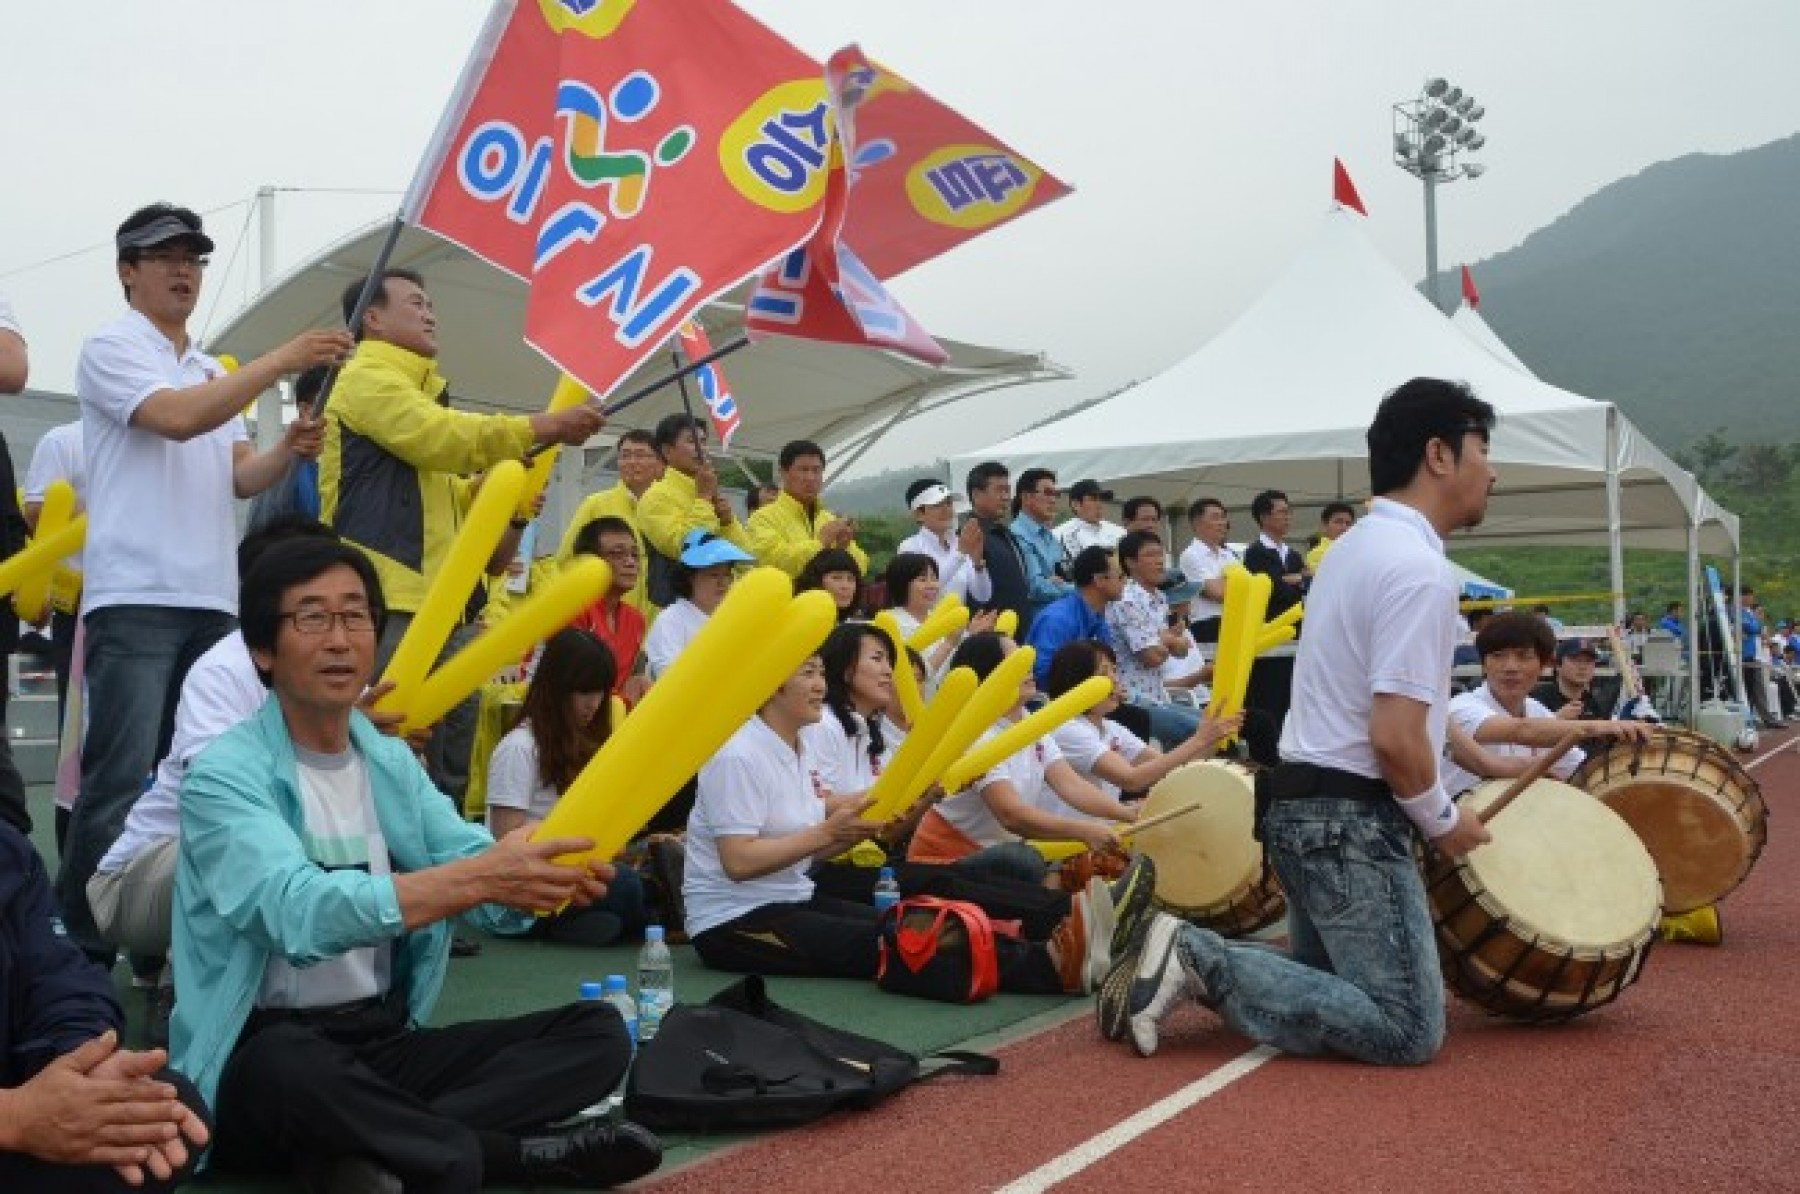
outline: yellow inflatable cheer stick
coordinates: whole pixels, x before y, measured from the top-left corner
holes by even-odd
[[[977,746],[944,771],[941,782],[947,791],[959,791],[974,779],[1074,718],[1087,712],[1114,692],[1114,681],[1110,677],[1094,676]]]
[[[970,616],[968,608],[960,606],[941,606],[933,611],[905,643],[916,651],[924,652],[939,641],[959,632],[967,626]]]
[[[1215,651],[1211,698],[1206,711],[1207,716],[1216,716],[1223,705],[1224,694],[1231,690],[1235,672],[1239,663],[1236,652],[1243,621],[1246,615],[1250,573],[1239,564],[1233,563],[1226,566],[1223,574],[1224,592],[1220,629]]]
[[[959,666],[945,677],[933,699],[914,722],[908,735],[868,793],[874,802],[863,816],[870,821],[888,821],[909,809],[929,783],[913,787],[919,772],[953,720],[976,690],[977,682],[973,670]]]
[[[585,556],[564,567],[554,579],[428,675],[417,687],[405,710],[402,734],[434,723],[503,668],[520,660],[531,648],[569,624],[583,610],[598,600],[611,584],[611,570],[603,560]]]
[[[76,516],[52,535],[38,537],[18,553],[0,563],[0,596],[10,595],[41,573],[52,574],[60,560],[82,549],[88,524],[88,517],[85,512]]]
[[[76,501],[73,487],[67,480],[59,479],[46,486],[33,539],[46,540],[66,526],[74,515]],[[13,603],[18,616],[28,622],[37,623],[43,619],[55,572],[53,567],[40,570],[20,585],[15,595]]]
[[[791,580],[781,570],[762,566],[735,583],[723,603],[629,717],[592,758],[558,802],[535,836],[583,836],[596,842],[585,854],[562,859],[611,858],[631,837],[819,646],[836,621],[835,603],[822,589],[791,597]],[[737,678],[729,687],[719,683],[727,675]]]
[[[1237,661],[1232,676],[1232,686],[1225,692],[1224,716],[1230,716],[1242,710],[1256,655],[1256,642],[1261,632],[1269,598],[1272,592],[1272,579],[1265,574],[1255,574],[1250,579],[1244,616],[1238,627],[1238,636],[1234,644],[1234,654]]]
[[[533,506],[547,485],[560,453],[560,446],[549,446],[532,458],[525,480],[525,485],[515,512],[517,517],[530,518],[534,516]],[[546,413],[554,413],[580,405],[591,400],[592,395],[583,384],[567,374],[561,374],[546,407]]]
[[[1273,648],[1294,640],[1297,636],[1293,625],[1275,627],[1270,623],[1264,627],[1254,645],[1255,654],[1260,656]]]
[[[913,780],[914,798],[940,779],[955,761],[961,757],[1018,702],[1022,684],[1030,676],[1035,659],[1035,651],[1030,647],[1020,647],[993,670],[964,704]],[[945,791],[952,794],[959,790],[945,785]]]
[[[1297,603],[1266,623],[1265,629],[1288,626],[1293,626],[1301,620],[1304,614],[1304,603]]]
[[[395,682],[395,687],[374,706],[380,711],[409,712],[418,691],[458,621],[517,507],[525,476],[522,465],[508,460],[488,471],[464,522],[381,678]]]
[[[960,594],[952,591],[943,593],[940,597],[938,604],[940,608],[945,606],[960,607],[964,606],[964,601]]]
[[[996,618],[994,629],[996,633],[1009,638],[1014,637],[1018,627],[1019,617],[1016,611],[1008,609],[1000,612]]]
[[[884,631],[893,643],[897,654],[893,670],[893,682],[903,710],[909,722],[916,725],[924,714],[925,704],[917,679],[904,649],[905,643],[896,617],[891,609],[884,609],[871,619],[872,624]]]
[[[84,581],[83,571],[60,564],[54,569],[50,592],[50,605],[53,610],[66,614],[76,614],[79,610],[79,602]]]

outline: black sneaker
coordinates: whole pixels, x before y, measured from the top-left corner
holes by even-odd
[[[520,1160],[528,1180],[533,1183],[584,1188],[617,1186],[655,1171],[662,1159],[662,1148],[656,1137],[644,1127],[625,1121],[590,1120],[564,1134],[521,1139]]]
[[[1153,859],[1140,853],[1110,887],[1115,918],[1110,950],[1114,959],[1127,952],[1135,952],[1147,927],[1152,908],[1156,883],[1156,870]]]
[[[145,1003],[144,1039],[146,1049],[167,1049],[169,1041],[170,1023],[175,995],[172,984],[159,984],[144,988]]]

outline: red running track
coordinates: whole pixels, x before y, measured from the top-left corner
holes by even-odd
[[[1062,1180],[1019,1188],[1073,1190],[1770,1191],[1800,1189],[1800,847],[1784,831],[1800,812],[1800,742],[1767,736],[1755,773],[1772,813],[1768,849],[1748,881],[1723,907],[1724,946],[1659,945],[1640,982],[1615,1004],[1568,1025],[1534,1028],[1497,1021],[1452,1001],[1449,1042],[1437,1060],[1420,1070],[1394,1070],[1279,1056]],[[800,1194],[882,1189],[920,1193],[1001,1190],[1246,1053],[1250,1046],[1200,1009],[1189,1009],[1168,1023],[1159,1055],[1147,1061],[1100,1039],[1087,1016],[1003,1049],[1003,1074],[995,1079],[950,1079],[911,1090],[876,1111],[757,1141],[648,1184],[660,1194],[763,1190]]]

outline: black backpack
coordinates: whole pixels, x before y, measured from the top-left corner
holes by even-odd
[[[645,562],[647,567],[646,594],[648,600],[659,608],[667,608],[680,598],[675,587],[675,573],[679,566],[678,562],[664,554],[646,541],[645,546]]]
[[[624,1109],[629,1119],[656,1130],[715,1131],[789,1126],[809,1122],[842,1107],[870,1107],[915,1081],[945,1073],[994,1074],[999,1061],[983,1054],[946,1051],[928,1059],[947,1063],[922,1071],[920,1059],[881,1041],[840,1030],[773,1003],[762,977],[751,975],[717,994],[707,1005],[678,1005],[668,1011],[654,1039],[643,1047],[630,1070]]]

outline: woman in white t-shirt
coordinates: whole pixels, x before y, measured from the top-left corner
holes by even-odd
[[[610,698],[618,666],[609,648],[586,629],[565,629],[548,639],[524,699],[519,724],[500,741],[490,759],[487,798],[487,825],[496,840],[524,824],[542,821],[616,727],[613,720],[623,712]],[[642,883],[633,867],[620,865],[605,897],[589,906],[537,919],[529,935],[564,943],[605,946],[641,932],[647,920]]]
[[[1445,758],[1440,767],[1444,790],[1456,797],[1486,779],[1513,778],[1527,770],[1534,758],[1559,742],[1572,726],[1530,695],[1542,670],[1553,662],[1556,645],[1555,633],[1540,615],[1522,612],[1504,612],[1488,618],[1474,640],[1486,680],[1479,688],[1451,699]],[[1583,721],[1579,729],[1593,737],[1648,737],[1649,723],[1616,721]],[[1566,781],[1585,760],[1580,747],[1571,749],[1550,768],[1552,777]]]
[[[942,589],[936,563],[928,556],[921,553],[900,552],[893,557],[883,577],[887,605],[893,612],[904,638],[910,638],[941,601]],[[934,680],[943,674],[950,657],[965,635],[992,630],[997,614],[994,610],[973,614],[965,630],[945,637],[924,652],[926,671]]]
[[[816,891],[810,868],[878,835],[884,827],[863,819],[867,797],[821,795],[816,789],[802,749],[801,731],[820,722],[827,693],[824,665],[816,655],[808,659],[700,771],[698,796],[689,823],[683,891],[690,939],[703,962],[715,969],[771,975],[874,978],[879,965],[879,917],[871,903],[845,901]],[[1001,989],[1037,993],[1090,990],[1106,970],[1110,924],[1096,923],[1084,892],[1062,931],[1049,943],[997,938]]]
[[[1203,717],[1198,732],[1165,754],[1106,716],[1121,704],[1116,686],[1113,694],[1085,714],[1058,727],[1053,736],[1065,760],[1082,777],[1108,796],[1119,799],[1121,792],[1142,793],[1182,764],[1212,756],[1218,741],[1236,731],[1243,717],[1218,720]],[[1054,700],[1095,676],[1116,677],[1116,658],[1110,646],[1093,640],[1076,640],[1061,647],[1051,661],[1046,678],[1046,693]],[[1089,815],[1067,807],[1065,813],[1078,816]]]
[[[1097,850],[1118,844],[1110,824],[1134,819],[1135,813],[1082,778],[1064,759],[1053,737],[1047,735],[1003,761],[963,790],[944,799],[922,817],[907,856],[913,862],[953,864],[966,873],[1041,882],[1048,872],[1045,861],[1027,842],[1031,840],[1078,840]],[[967,666],[982,680],[1018,649],[1012,639],[991,632],[969,636],[951,659],[951,668]],[[1015,705],[984,739],[1005,729],[1024,714],[1024,705],[1037,691],[1028,671]],[[1065,804],[1085,817],[1057,811]]]

